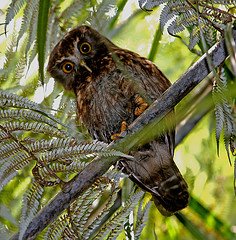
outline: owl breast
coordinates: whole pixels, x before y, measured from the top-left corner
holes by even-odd
[[[76,94],[77,98],[78,110],[78,116],[88,129],[93,138],[98,139],[102,141],[109,142],[111,141],[111,136],[116,133],[120,132],[121,122],[126,121],[127,125],[134,121],[135,117],[133,113],[134,111],[134,102],[133,104],[135,94],[132,86],[127,79],[126,80],[120,70],[116,69],[97,78],[88,77],[77,87]]]

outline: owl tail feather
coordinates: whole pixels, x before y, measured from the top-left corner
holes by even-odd
[[[138,151],[130,153],[134,156],[134,160],[121,160],[119,164],[122,168],[124,173],[128,174],[130,179],[136,183],[140,187],[144,190],[152,194],[152,198],[158,210],[165,216],[169,216],[182,209],[186,207],[188,203],[189,199],[188,187],[187,184],[183,178],[174,161],[171,154],[168,150],[166,144],[160,144],[160,142],[154,141]]]

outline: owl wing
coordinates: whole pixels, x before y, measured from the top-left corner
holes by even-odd
[[[187,206],[189,195],[187,189],[187,185],[173,160],[175,141],[175,131],[172,129],[162,134],[153,141],[143,146],[136,151],[130,152],[134,157],[134,161],[126,160],[121,160],[119,164],[125,173],[129,175],[129,178],[139,185],[143,189],[151,193],[155,204],[161,213],[165,215],[169,215]],[[160,97],[163,93],[171,84],[161,71],[150,61],[134,53],[125,51],[126,58],[122,58],[122,52],[119,56],[119,58],[123,63],[123,70],[124,74],[128,78],[126,83],[135,95],[145,100],[148,105]],[[168,127],[171,120],[167,117],[164,122]],[[125,61],[125,59],[129,59],[129,61]],[[130,56],[126,57],[128,53]]]

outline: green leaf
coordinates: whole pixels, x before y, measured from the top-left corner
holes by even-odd
[[[197,226],[189,219],[183,214],[181,213],[176,213],[175,215],[180,222],[184,225],[186,229],[188,229],[191,234],[196,238],[194,239],[201,240],[205,240],[210,239],[200,230],[199,230],[198,226]]]
[[[48,18],[50,6],[50,1],[46,0],[40,0],[39,5],[38,23],[37,32],[37,42],[38,54],[39,70],[39,74],[42,85],[44,82],[44,69],[45,55],[47,30]]]
[[[156,53],[157,53],[158,47],[159,46],[162,35],[162,30],[160,26],[159,24],[156,31],[152,44],[151,49],[149,53],[148,58],[149,60],[154,61]]]
[[[229,224],[226,222],[225,222],[214,215],[211,210],[208,209],[203,205],[195,198],[192,196],[190,201],[189,206],[194,212],[198,214],[204,224],[204,225],[209,227],[222,236],[222,238],[226,240],[226,239],[230,240],[235,238],[235,234],[231,231]]]

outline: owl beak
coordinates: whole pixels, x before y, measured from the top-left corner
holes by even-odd
[[[79,64],[81,66],[85,68],[91,73],[92,73],[92,70],[88,67],[84,61],[85,60],[81,60]]]

